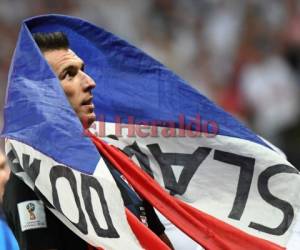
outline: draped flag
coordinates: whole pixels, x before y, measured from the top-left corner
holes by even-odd
[[[110,33],[81,19],[58,15],[47,15],[31,18],[23,22],[9,74],[9,82],[5,107],[5,121],[3,135],[6,139],[6,150],[13,172],[32,188],[49,209],[74,232],[93,246],[108,249],[168,249],[164,244],[125,210],[120,193],[103,159],[107,158],[126,178],[135,190],[181,230],[207,249],[292,249],[297,239],[297,219],[300,203],[300,174],[276,148],[252,132],[195,90],[168,69],[138,49]],[[32,33],[62,31],[68,36],[71,49],[84,60],[86,72],[94,79],[98,86],[93,91],[97,120],[85,134],[82,125],[67,100],[57,78],[43,57],[32,37]]]

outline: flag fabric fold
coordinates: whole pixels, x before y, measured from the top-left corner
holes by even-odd
[[[108,158],[123,174],[134,187],[136,191],[189,236],[208,249],[245,249],[248,245],[252,249],[286,249],[290,241],[295,235],[300,205],[300,173],[277,150],[209,100],[164,66],[140,50],[114,35],[84,20],[61,15],[46,15],[28,19],[23,22],[11,66],[4,115],[5,120],[2,135],[7,139],[6,148],[13,172],[35,191],[50,210],[74,232],[93,246],[109,249],[120,249],[125,245],[130,249],[162,249],[166,247],[126,212],[120,193],[113,178],[109,172],[102,157]],[[93,133],[92,139],[86,135],[80,122],[65,96],[58,79],[45,60],[32,37],[32,33],[63,31],[70,41],[70,47],[85,63],[86,72],[94,79],[97,85],[93,92],[97,121],[90,129]],[[124,152],[119,152],[116,147]]]

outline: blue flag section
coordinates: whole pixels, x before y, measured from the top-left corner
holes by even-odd
[[[203,120],[214,121],[218,126],[218,134],[248,140],[262,145],[267,146],[262,140],[240,123],[190,86],[183,80],[145,53],[112,34],[81,19],[60,15],[46,15],[25,20],[21,29],[11,68],[5,110],[5,123],[2,135],[9,138],[21,141],[60,162],[86,173],[92,173],[101,157],[89,139],[83,136],[83,129],[81,124],[65,96],[57,78],[43,57],[32,37],[32,33],[62,31],[68,36],[71,49],[84,60],[86,72],[95,80],[97,86],[93,91],[96,115],[105,117],[105,121],[114,122],[116,117],[121,118],[122,123],[127,123],[129,116],[134,117],[134,122],[173,121],[179,127],[178,116],[183,115],[186,123],[190,123],[199,114]],[[191,129],[195,129],[192,125]]]

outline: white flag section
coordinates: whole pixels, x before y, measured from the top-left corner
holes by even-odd
[[[38,194],[48,208],[75,233],[83,239],[96,247],[102,246],[105,249],[124,249],[124,245],[128,249],[142,249],[127,221],[124,207],[120,192],[114,180],[102,159],[98,163],[93,175],[87,175],[63,165],[42,153],[23,143],[13,140],[6,140],[6,152],[11,163],[11,169],[17,176],[24,180],[25,183]]]
[[[157,127],[158,135],[165,135],[154,137],[128,137],[128,124],[118,124],[118,129],[122,128],[122,135],[115,139],[104,137],[105,141],[121,149],[132,158],[134,162],[150,174],[159,184],[173,195],[195,208],[221,220],[253,236],[267,240],[286,248],[290,237],[299,238],[295,229],[296,219],[299,215],[300,199],[300,178],[299,171],[290,164],[279,152],[256,143],[232,137],[217,135],[213,137],[200,136],[196,138],[186,137],[173,137],[168,135],[180,134],[178,129]],[[105,127],[106,135],[116,135],[116,127],[114,123],[106,123]],[[96,124],[92,130],[97,133],[100,125]],[[148,126],[143,131],[150,131],[152,127]]]

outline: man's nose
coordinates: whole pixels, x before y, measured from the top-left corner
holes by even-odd
[[[84,72],[82,72],[83,78],[83,86],[85,90],[91,90],[95,88],[96,87],[96,83],[95,82],[89,75]]]

